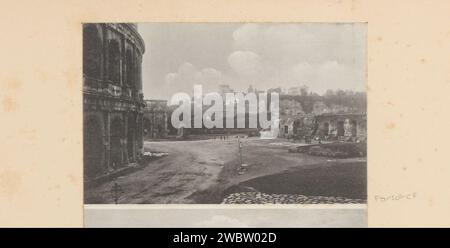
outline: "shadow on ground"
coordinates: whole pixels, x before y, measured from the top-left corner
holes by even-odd
[[[198,192],[191,196],[197,203],[220,203],[227,195],[242,192],[253,192],[253,191],[270,194],[295,194],[309,196],[323,196],[342,197],[354,199],[367,199],[367,177],[366,162],[353,162],[347,163],[334,162],[327,164],[319,164],[311,167],[298,170],[291,170],[281,173],[254,178],[229,187],[223,190],[218,189],[214,189]]]

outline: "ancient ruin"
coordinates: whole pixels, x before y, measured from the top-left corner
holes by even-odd
[[[167,100],[145,100],[146,105],[144,109],[144,114],[143,121],[144,125],[143,127],[143,131],[145,138],[155,139],[158,138],[165,138],[168,134],[168,122],[170,122],[170,114],[169,109],[167,105]]]
[[[115,170],[139,159],[143,147],[142,122],[144,105],[142,90],[141,70],[142,56],[145,50],[144,42],[137,31],[137,26],[133,24],[118,24],[107,23],[103,24],[83,24],[83,102],[84,124],[84,174],[88,179],[111,170]]]

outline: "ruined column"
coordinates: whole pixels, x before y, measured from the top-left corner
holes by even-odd
[[[101,77],[103,80],[107,80],[108,78],[108,64],[109,58],[108,51],[109,45],[108,38],[107,29],[105,24],[101,24],[101,25],[103,40],[102,59],[103,57],[102,64],[102,70]]]

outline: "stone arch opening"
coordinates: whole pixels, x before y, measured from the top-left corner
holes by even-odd
[[[323,125],[322,132],[323,136],[328,136],[330,127],[328,126],[330,126],[329,122],[324,122]]]
[[[89,178],[97,175],[101,173],[104,169],[102,164],[103,144],[103,131],[101,127],[101,123],[95,118],[90,118],[85,122],[84,129],[83,147],[84,153],[84,172],[85,176]]]
[[[129,49],[126,51],[125,62],[126,63],[125,65],[126,71],[125,76],[126,84],[134,91],[136,87],[134,78],[135,73],[134,66],[133,52]]]
[[[111,164],[113,168],[116,168],[123,163],[122,142],[123,144],[124,134],[124,128],[122,120],[119,118],[115,118],[111,123],[111,135],[110,139],[111,149]]]
[[[301,127],[300,120],[295,120],[293,124],[293,132],[294,134],[298,134]]]
[[[136,126],[136,117],[134,114],[130,114],[128,117],[128,121],[127,126],[128,127],[127,132],[127,151],[128,157],[130,161],[134,161],[135,155],[135,148],[136,138],[135,134]]]
[[[337,136],[344,136],[345,131],[344,126],[344,121],[338,121],[337,124]]]
[[[143,128],[144,134],[145,136],[149,136],[151,131],[151,120],[146,117],[144,117],[143,120]]]
[[[357,135],[357,122],[356,120],[352,120],[351,123],[351,133],[352,137],[356,137]]]
[[[157,131],[157,138],[159,138],[163,137],[163,133],[162,135],[164,128],[163,130],[163,126],[160,124],[158,124]]]
[[[98,29],[93,25],[84,25],[83,28],[83,74],[89,77],[97,78],[97,79],[101,78],[101,73],[102,55],[101,50],[102,52],[102,42],[99,33]]]
[[[116,40],[109,40],[108,56],[108,60],[109,78],[113,83],[118,84],[120,84],[120,45],[118,41]]]
[[[137,127],[135,130],[136,144],[135,149],[135,156],[138,156],[138,152],[140,155],[140,152],[143,147],[143,123],[142,116],[140,115],[138,115],[136,119],[136,123]]]

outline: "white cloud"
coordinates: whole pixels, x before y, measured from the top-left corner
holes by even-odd
[[[245,77],[254,77],[258,76],[261,72],[263,68],[262,69],[262,64],[261,57],[257,54],[253,52],[249,51],[234,51],[228,58],[229,64],[234,71],[239,75]]]
[[[358,24],[267,24],[269,25],[246,24],[237,29],[233,34],[233,41],[236,50],[246,50],[254,52],[269,60],[286,61],[293,61],[322,62],[326,60],[334,60],[340,63],[349,63],[356,59],[360,59],[365,55],[365,51],[361,51],[362,46],[365,46],[365,25]]]
[[[260,26],[257,24],[248,23],[250,24],[245,24],[233,32],[233,36],[234,44],[233,44],[237,50],[238,49],[246,50],[254,48],[254,42],[260,35]]]
[[[172,95],[177,92],[184,92],[192,96],[193,86],[196,84],[202,85],[204,93],[207,92],[217,91],[218,85],[224,82],[225,78],[221,72],[213,68],[208,68],[198,69],[192,64],[187,62],[180,65],[177,72],[172,72],[167,74],[165,78],[165,88],[168,94]]]
[[[259,86],[265,88],[281,86],[286,87],[306,85],[313,91],[321,94],[329,88],[334,89],[340,89],[365,90],[365,47],[366,27],[362,24],[271,24],[267,25],[257,24],[245,24],[234,31],[233,36],[234,47],[237,51],[232,52],[228,58],[229,65],[237,75],[235,81],[241,81],[243,77],[248,82],[257,82]]]
[[[360,91],[364,91],[365,86],[364,81],[360,80],[360,79],[364,78],[364,72],[356,70],[350,66],[333,61],[327,61],[317,64],[312,64],[303,62],[295,65],[292,68],[292,79],[290,82],[291,85],[297,82],[308,86],[312,92],[324,93],[328,89],[350,89]]]
[[[154,52],[145,54],[147,63],[152,63],[144,72],[151,80],[143,83],[147,85],[145,95],[161,98],[169,98],[176,92],[185,92],[191,95],[194,84],[202,84],[205,92],[216,91],[218,84],[229,84],[231,88],[240,91],[246,90],[250,84],[254,87],[262,90],[275,87],[286,88],[305,85],[311,90],[318,93],[323,93],[328,89],[336,89],[365,90],[366,76],[366,24],[321,24],[313,23],[283,24],[269,23],[265,24],[251,23],[242,25],[234,24],[214,25],[214,24],[198,27],[198,24],[186,25],[173,24],[172,31],[168,32],[165,24],[157,28],[149,39],[149,50]],[[182,34],[190,39],[179,39]],[[210,39],[211,36],[221,37],[216,39]],[[166,82],[161,85],[161,79]]]

